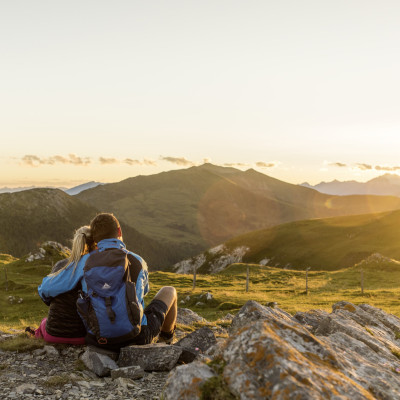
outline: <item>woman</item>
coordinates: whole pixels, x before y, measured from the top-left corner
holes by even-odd
[[[95,246],[88,226],[84,226],[76,230],[73,240],[71,255],[68,259],[62,260],[55,264],[50,274],[42,280],[42,284],[38,287],[39,294],[44,302],[51,307],[49,309],[48,317],[43,319],[38,329],[34,331],[29,328],[25,330],[39,338],[43,338],[46,342],[70,344],[80,345],[85,343],[86,330],[77,312],[76,303],[81,286],[80,281],[83,273],[83,269],[86,259]]]

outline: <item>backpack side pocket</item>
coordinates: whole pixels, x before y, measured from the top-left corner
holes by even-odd
[[[100,330],[98,320],[95,311],[93,307],[89,296],[80,296],[77,301],[77,309],[80,316],[83,322],[88,333],[95,335],[97,339],[100,337]]]
[[[136,294],[136,288],[133,282],[127,281],[129,282],[125,282],[126,303],[127,307],[128,317],[135,331],[135,335],[138,335],[140,332],[141,322],[143,314],[143,310],[141,306],[138,301]]]

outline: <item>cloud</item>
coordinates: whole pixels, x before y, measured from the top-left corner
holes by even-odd
[[[339,162],[333,162],[335,163],[331,163],[327,164],[330,166],[341,167],[347,167],[347,164]]]
[[[157,164],[155,161],[147,159],[145,159],[142,161],[135,159],[126,158],[126,159],[122,162],[132,166],[133,165],[142,165],[153,166],[157,166]]]
[[[225,163],[224,166],[229,167],[250,167],[250,165],[245,163],[241,163],[240,162],[236,163]]]
[[[276,162],[269,162],[267,163],[259,161],[260,162],[256,162],[256,166],[260,168],[272,168],[278,165],[277,164]]]
[[[168,156],[166,157],[160,156],[160,160],[166,161],[172,163],[182,166],[194,166],[195,164],[195,163],[183,157],[172,157]]]
[[[142,162],[136,159],[134,159],[126,158],[123,162],[129,165],[142,165]]]
[[[203,162],[204,164],[209,163],[211,163],[212,160],[209,158],[203,158]]]
[[[79,166],[85,166],[89,165],[93,161],[88,157],[79,157],[74,154],[69,154],[68,157],[57,155],[46,158],[42,158],[38,156],[34,155],[25,155],[21,160],[23,164],[33,167],[36,167],[40,165],[53,165],[58,163],[63,164],[69,164]]]
[[[385,166],[376,165],[375,168],[378,171],[393,171],[400,170],[400,166],[395,166],[391,167]]]
[[[99,160],[100,164],[104,165],[108,165],[117,164],[120,162],[117,159],[113,158],[100,157]]]
[[[153,166],[157,166],[157,165],[156,161],[147,159],[144,159],[143,161],[143,165]]]
[[[363,163],[357,163],[356,166],[356,168],[364,171],[367,170],[371,170],[373,169],[372,165]]]

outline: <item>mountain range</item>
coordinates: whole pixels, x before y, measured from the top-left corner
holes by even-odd
[[[316,185],[311,185],[306,182],[301,184],[302,186],[314,189],[322,193],[334,195],[352,195],[359,194],[363,195],[367,194],[374,195],[391,195],[400,197],[400,176],[395,174],[388,174],[388,173],[364,183],[355,181],[340,181],[336,180],[329,182],[322,182]]]
[[[138,176],[115,183],[103,185],[84,191],[77,195],[78,199],[99,209],[114,213],[122,220],[142,233],[160,242],[178,246],[177,261],[197,253],[243,233],[265,228],[296,220],[378,212],[400,208],[400,198],[391,196],[369,196],[365,195],[345,196],[335,196],[322,194],[315,190],[283,182],[251,169],[244,171],[233,168],[205,164],[201,166],[166,172],[149,176]]]
[[[71,195],[75,195],[81,192],[82,191],[95,187],[102,184],[103,183],[91,181],[71,188],[59,187],[55,188],[65,191],[67,194]],[[42,187],[31,186],[27,187],[18,187],[14,188],[4,187],[0,188],[0,194],[3,193],[12,193],[24,191],[34,189],[44,189],[42,188],[51,189],[56,189],[53,187]]]
[[[91,217],[100,211],[115,213],[123,226],[124,238],[131,249],[142,255],[158,269],[162,269],[183,259],[197,254],[211,247],[248,232],[268,228],[292,221],[348,215],[372,213],[400,209],[400,198],[391,196],[356,195],[350,196],[336,196],[323,194],[313,189],[280,181],[251,169],[244,171],[233,168],[205,164],[199,166],[147,176],[138,176],[116,183],[99,185],[71,196],[57,189],[37,189],[16,193],[0,194],[0,224],[3,228],[0,234],[0,251],[17,256],[31,250],[30,246],[44,240],[56,240],[64,243],[71,238],[74,229],[89,222]]]

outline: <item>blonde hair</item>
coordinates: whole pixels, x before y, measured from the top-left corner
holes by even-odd
[[[49,276],[54,277],[60,273],[73,263],[74,267],[72,272],[72,276],[74,274],[77,266],[78,262],[83,255],[93,250],[94,245],[92,236],[91,235],[91,231],[89,226],[83,226],[76,230],[72,242],[72,250],[67,263],[64,267],[57,271],[53,273],[49,274]]]

